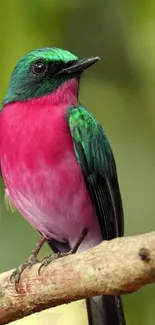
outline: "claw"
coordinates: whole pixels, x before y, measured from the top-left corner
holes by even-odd
[[[75,253],[73,252],[75,251],[71,250],[68,252],[59,252],[55,254],[45,256],[41,261],[41,263],[38,269],[38,273],[40,276],[41,270],[42,268],[48,266],[53,260],[63,257],[73,254]]]
[[[14,283],[15,290],[18,292],[18,287],[21,275],[26,268],[31,268],[33,264],[39,263],[37,256],[40,250],[44,243],[45,243],[46,239],[43,235],[41,238],[34,249],[33,250],[29,258],[28,258],[26,262],[21,265],[14,271],[13,272],[10,278],[10,281]]]
[[[58,253],[56,254],[48,255],[44,257],[41,261],[41,263],[38,269],[38,273],[40,276],[41,270],[44,266],[45,267],[50,264],[53,260],[57,259],[62,256],[62,253]]]
[[[70,251],[66,253],[62,252],[59,252],[55,254],[45,256],[41,261],[41,264],[38,269],[38,273],[40,276],[41,270],[42,268],[48,266],[53,260],[66,256],[73,254],[73,252],[71,249]]]
[[[13,272],[11,276],[10,275],[10,280],[14,285],[15,289],[17,293],[19,292],[18,287],[19,282],[21,273],[22,273],[21,266],[19,267],[14,271]]]
[[[67,253],[61,252],[59,252],[55,254],[45,256],[41,261],[41,263],[38,269],[38,273],[40,276],[41,270],[44,266],[45,267],[51,263],[52,261],[61,257],[67,256],[73,254],[77,252],[77,250],[85,237],[86,236],[88,231],[87,228],[84,228],[79,237],[73,248],[68,252]]]
[[[31,255],[26,262],[22,264],[14,271],[13,272],[10,278],[10,280],[14,285],[16,292],[19,292],[18,287],[19,287],[19,283],[21,275],[26,268],[31,268],[32,266],[33,265],[39,263],[39,261],[37,259],[34,255]]]

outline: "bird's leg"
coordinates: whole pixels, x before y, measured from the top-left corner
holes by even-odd
[[[41,264],[38,270],[39,275],[40,274],[42,267],[46,267],[49,263],[56,259],[76,253],[78,249],[88,232],[87,228],[84,228],[79,237],[77,241],[72,249],[66,253],[62,252],[59,252],[55,254],[49,255],[46,256],[42,259]]]
[[[39,262],[37,258],[37,256],[41,248],[46,241],[46,238],[42,236],[41,238],[34,249],[33,250],[31,254],[27,260],[22,264],[14,271],[13,272],[10,278],[10,281],[14,283],[14,286],[17,292],[18,292],[18,286],[20,279],[20,277],[22,273],[28,266],[29,269],[33,265]]]
[[[76,253],[79,247],[86,236],[88,232],[87,228],[84,228],[79,237],[77,241],[71,250],[67,253],[65,254],[68,255]]]

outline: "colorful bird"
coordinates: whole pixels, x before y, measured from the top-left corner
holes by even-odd
[[[24,268],[37,262],[37,253],[46,240],[55,252],[68,253],[87,249],[98,244],[104,240],[109,240],[118,236],[123,236],[124,221],[122,204],[114,158],[110,145],[102,128],[92,114],[83,107],[78,100],[79,84],[83,71],[98,61],[98,57],[81,59],[66,50],[55,48],[45,48],[35,50],[22,57],[14,69],[9,87],[3,102],[3,108],[0,115],[0,159],[1,173],[6,186],[6,196],[29,222],[32,226],[38,230],[43,237],[27,261],[14,272],[12,277],[17,288],[21,273]],[[94,297],[87,300],[88,319],[90,325],[126,325],[120,297],[104,296],[102,297]],[[42,260],[41,267],[45,266],[53,259],[53,255]]]

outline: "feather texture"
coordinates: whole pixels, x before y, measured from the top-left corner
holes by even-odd
[[[103,239],[109,240],[116,237],[123,235],[124,227],[124,221],[122,204],[118,181],[117,178],[117,174],[115,162],[110,145],[101,127],[94,117],[85,109],[81,106],[79,107],[71,108],[68,117],[70,131],[72,135],[75,153],[80,166],[83,172],[86,185],[93,203],[95,207],[99,225],[102,233]],[[100,296],[87,299],[87,306],[89,325],[125,325],[125,319],[121,299],[120,297],[106,296]]]
[[[81,106],[70,109],[68,118],[69,122],[69,125],[73,140],[75,153],[81,168],[84,174],[85,181],[92,200],[95,206],[98,220],[102,233],[104,239],[109,240],[118,236],[122,236],[124,231],[123,212],[121,197],[117,178],[117,174],[115,162],[111,148],[109,143],[100,125],[95,119],[87,110]]]

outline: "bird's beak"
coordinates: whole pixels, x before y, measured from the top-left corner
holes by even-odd
[[[74,73],[80,73],[84,70],[88,68],[97,62],[97,61],[101,59],[98,57],[90,57],[92,58],[87,58],[71,61],[66,64],[57,74],[58,75],[68,75]]]

